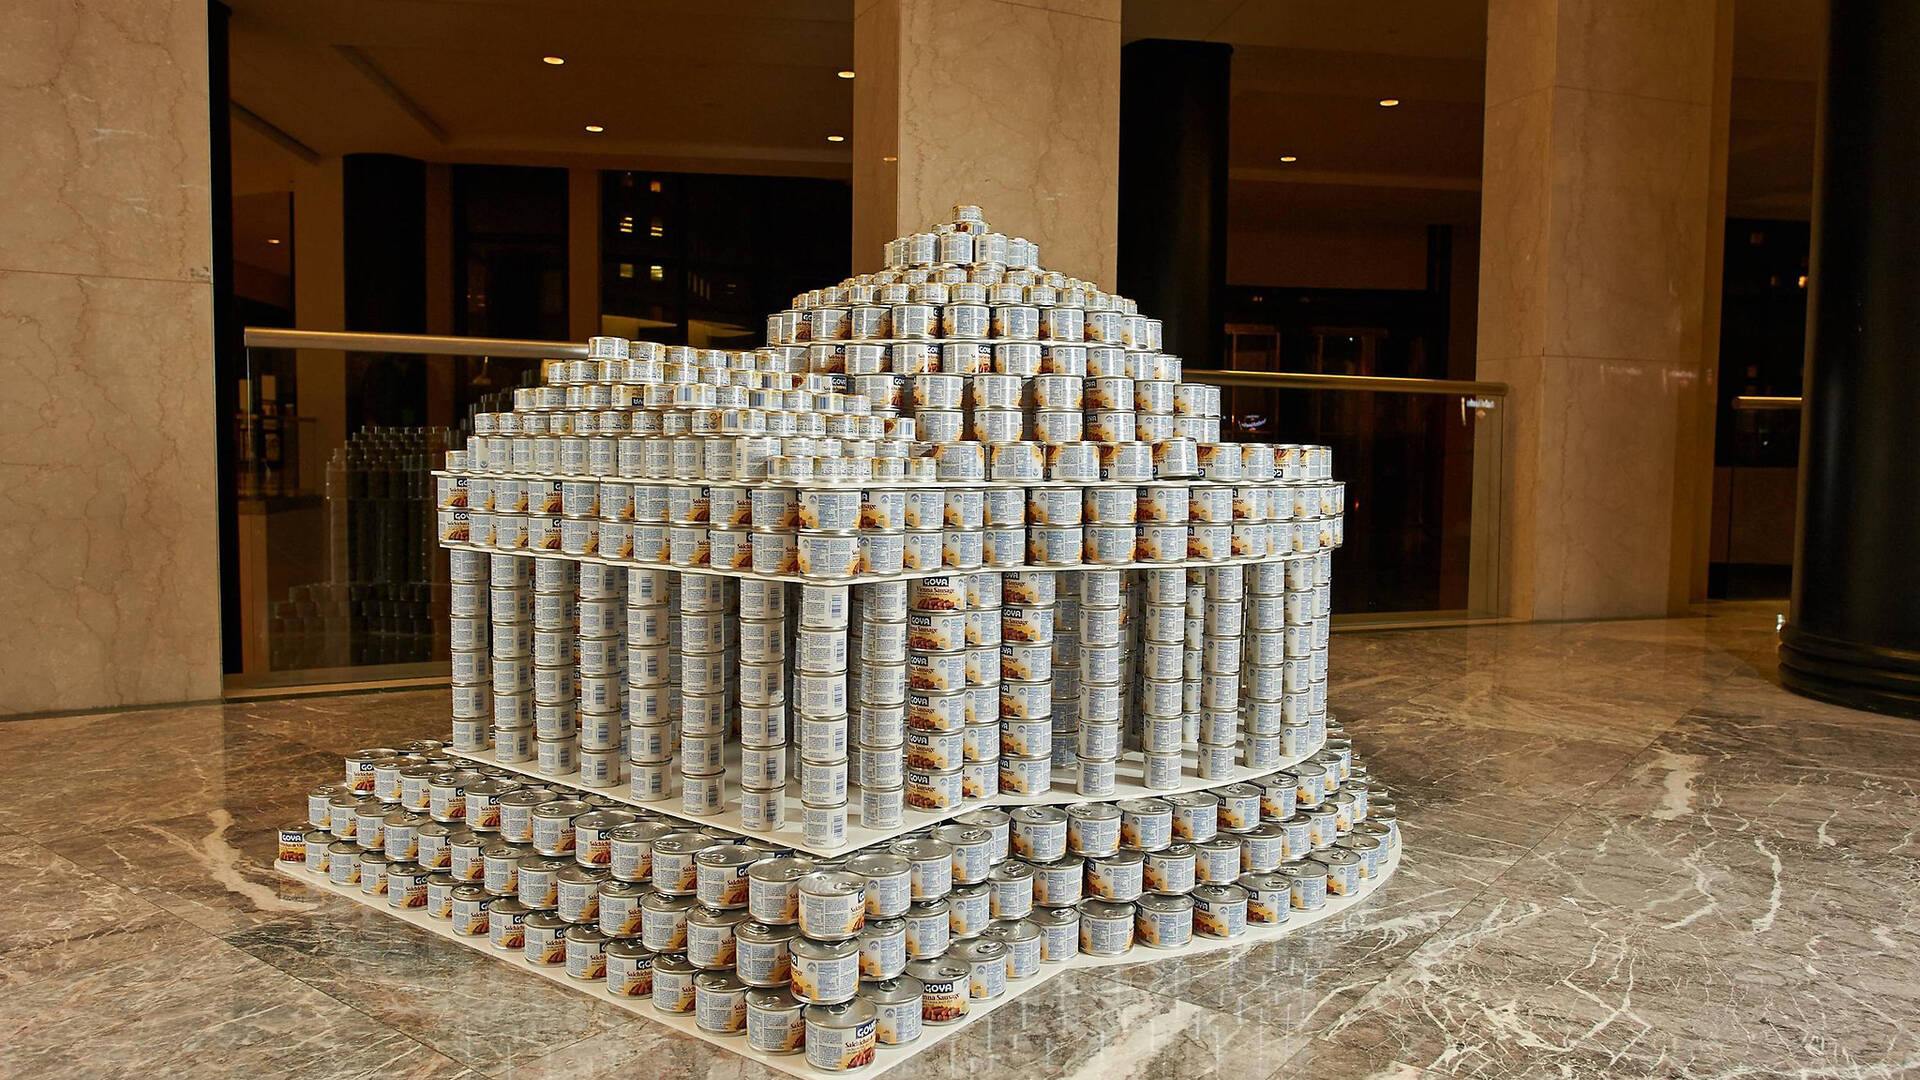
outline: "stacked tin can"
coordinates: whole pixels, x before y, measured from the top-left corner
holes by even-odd
[[[1260,781],[1159,798],[970,811],[951,822],[834,860],[822,860],[612,807],[595,793],[515,778],[493,767],[461,772],[435,742],[362,750],[346,757],[346,782],[311,789],[306,821],[280,829],[278,859],[399,910],[418,910],[495,950],[668,1014],[687,1015],[707,1035],[741,1038],[760,1053],[800,1053],[823,1072],[857,1071],[874,1061],[878,1048],[908,1044],[1053,964],[1080,954],[1118,957],[1137,946],[1177,950],[1198,935],[1228,940],[1357,893],[1382,875],[1398,844],[1397,809],[1336,728],[1315,760]]]
[[[1215,779],[1229,778],[1240,761],[1240,694],[1244,615],[1244,566],[1225,566],[1194,572],[1201,582],[1189,584],[1189,618],[1197,597],[1200,614],[1200,697],[1196,745],[1200,776]]]
[[[449,632],[453,730],[452,737],[457,748],[471,751],[484,750],[490,743],[489,722],[492,718],[491,670],[491,601],[489,577],[489,556],[475,551],[454,550],[449,552],[450,605]]]
[[[997,653],[1001,681],[1000,692],[998,790],[1008,794],[1039,795],[1050,789],[1057,748],[1072,744],[1071,725],[1077,706],[1078,673],[1072,649],[1077,649],[1078,633],[1062,630],[1059,615],[1059,589],[1079,584],[1075,575],[1030,569],[999,576],[1001,607],[999,614],[1000,644]],[[1056,729],[1064,720],[1070,728],[1062,737]]]
[[[739,655],[740,823],[748,831],[763,832],[779,829],[786,821],[785,795],[788,777],[788,740],[787,703],[790,674],[789,642],[795,639],[788,617],[788,586],[777,582],[744,580],[739,583]]]
[[[1082,677],[1075,746],[1079,770],[1078,789],[1083,796],[1110,797],[1114,793],[1117,767],[1134,679],[1128,647],[1129,636],[1128,575],[1114,569],[1080,573],[1081,588],[1078,605]]]
[[[718,813],[728,799],[725,743],[737,720],[738,636],[738,582],[716,574],[681,574],[679,637],[680,734],[681,806],[685,813],[702,817]]]
[[[1183,570],[1144,570],[1140,575],[1138,633],[1131,636],[1138,639],[1138,721],[1133,733],[1142,754],[1143,784],[1150,789],[1165,790],[1180,786],[1183,769],[1182,746],[1192,739],[1186,729],[1187,704],[1187,572]]]
[[[835,848],[846,844],[850,769],[849,744],[850,721],[848,675],[851,598],[848,586],[802,585],[800,591],[795,658],[796,711],[794,719],[799,753],[796,770],[800,784],[803,835],[809,844]]]
[[[908,582],[900,581],[855,586],[852,590],[853,609],[848,650],[859,658],[856,699],[851,716],[852,756],[861,797],[860,820],[866,828],[891,829],[902,825],[906,800],[908,682],[907,657],[910,623]]]
[[[579,711],[577,724],[579,784],[592,789],[613,789],[627,783],[628,738],[627,699],[627,581],[625,568],[583,562],[579,566],[579,635],[576,650]]]
[[[906,743],[905,801],[910,808],[939,811],[960,806],[964,797],[963,768],[969,722],[994,724],[996,736],[1001,706],[996,696],[990,713],[985,713],[985,693],[976,693],[970,675],[984,678],[984,672],[969,670],[968,632],[969,612],[978,596],[970,574],[950,573],[911,580],[906,591],[906,664],[908,707]],[[947,502],[951,505],[958,492],[948,491]]]
[[[628,794],[635,801],[656,802],[673,797],[678,791],[679,772],[675,765],[679,746],[680,684],[675,672],[679,633],[679,575],[656,569],[629,568],[625,604],[627,753]]]

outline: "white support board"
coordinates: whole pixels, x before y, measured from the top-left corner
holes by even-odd
[[[1114,958],[1079,955],[1061,962],[1043,964],[1038,975],[1022,980],[1008,980],[1006,993],[998,999],[971,1001],[967,1016],[953,1025],[925,1025],[920,1039],[903,1047],[878,1046],[874,1064],[854,1074],[827,1072],[808,1065],[803,1054],[772,1055],[750,1049],[743,1035],[718,1035],[699,1030],[691,1015],[661,1013],[648,1003],[607,995],[603,984],[570,979],[561,968],[536,966],[492,948],[486,937],[471,938],[453,934],[450,921],[431,918],[419,910],[395,910],[381,897],[365,897],[356,886],[335,886],[322,875],[309,874],[301,864],[275,863],[278,872],[336,896],[376,909],[446,939],[524,969],[541,978],[750,1059],[782,1073],[814,1080],[851,1075],[875,1076],[906,1061],[1062,973],[1077,970],[1138,963],[1272,942],[1338,915],[1363,902],[1390,880],[1399,863],[1400,850],[1396,845],[1378,877],[1368,880],[1356,895],[1329,900],[1320,911],[1292,911],[1286,923],[1270,928],[1250,928],[1241,938],[1219,939],[1195,935],[1190,945],[1179,949],[1157,950],[1139,946]]]
[[[1177,788],[1151,789],[1144,785],[1144,762],[1138,754],[1123,755],[1116,768],[1115,793],[1088,797],[1077,792],[1071,773],[1056,779],[1048,793],[1029,795],[1002,793],[979,799],[964,800],[960,806],[938,811],[908,808],[903,812],[901,825],[891,828],[870,828],[861,823],[859,786],[849,785],[847,844],[830,847],[807,843],[800,824],[800,781],[791,777],[787,787],[788,821],[778,830],[755,832],[741,826],[737,780],[739,773],[739,749],[736,743],[727,743],[726,775],[735,779],[718,814],[696,815],[683,811],[677,793],[664,800],[648,802],[632,799],[623,783],[610,788],[580,788],[617,802],[706,828],[764,840],[812,854],[831,855],[859,849],[984,808],[1114,801],[1165,796],[1176,793],[1216,789],[1230,784],[1261,779],[1311,758],[1324,747],[1324,737],[1303,754],[1283,758],[1271,768],[1253,769],[1238,765],[1229,776],[1203,778],[1198,775],[1197,755],[1191,748],[1183,751],[1182,782]],[[578,776],[548,776],[538,772],[533,762],[506,763],[496,760],[492,751],[470,752],[446,748],[448,755],[500,768],[540,781],[578,786]]]

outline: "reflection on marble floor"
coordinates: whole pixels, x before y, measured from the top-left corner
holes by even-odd
[[[1511,1077],[1890,1077],[1920,1073],[1920,727],[1788,696],[1771,682],[1772,605],[1738,604],[1682,620],[1407,631],[1336,636],[1332,703],[1379,775],[1398,792],[1408,839],[1401,873],[1367,906],[1280,943],[1065,975],[890,1074],[903,1080],[968,1075],[1047,1078]],[[444,692],[418,692],[0,722],[11,755],[0,797],[0,1075],[768,1077],[751,1063],[270,873],[273,828],[304,813],[304,788],[336,774],[341,751],[440,732],[447,710]]]

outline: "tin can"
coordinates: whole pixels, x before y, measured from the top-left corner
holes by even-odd
[[[758,1052],[777,1055],[800,1053],[805,1041],[804,1005],[783,989],[755,988],[746,991],[746,1034],[749,1047]]]
[[[489,938],[492,948],[504,951],[525,952],[525,922],[532,913],[526,906],[513,899],[507,898],[498,900],[492,904],[489,913]]]
[[[791,943],[798,931],[792,926],[775,926],[754,921],[738,924],[734,932],[735,944],[734,968],[741,980],[751,986],[785,988],[791,978]]]
[[[1144,861],[1141,851],[1121,850],[1111,855],[1086,858],[1086,893],[1095,898],[1119,902],[1131,901],[1139,898],[1143,890],[1143,875]]]
[[[736,930],[748,917],[743,909],[724,910],[697,905],[688,912],[686,954],[690,963],[706,971],[734,967],[737,953]]]
[[[895,978],[903,973],[908,959],[906,948],[906,924],[903,918],[868,919],[858,936],[860,973],[863,979],[882,980]]]
[[[452,890],[452,926],[455,934],[468,937],[478,937],[489,933],[490,924],[489,915],[495,897],[476,885],[461,885]]]
[[[682,954],[664,955],[657,954],[654,959],[652,1001],[653,1007],[660,1012],[685,1015],[695,1010],[695,979],[699,971]]]
[[[1235,883],[1245,892],[1247,898],[1246,921],[1251,926],[1272,926],[1286,921],[1291,905],[1291,881],[1286,875],[1275,872],[1246,874]]]
[[[611,940],[605,945],[606,989],[610,995],[623,998],[651,997],[653,990],[653,974],[654,954],[636,942],[625,940]]]
[[[818,941],[843,941],[858,934],[865,919],[865,880],[856,874],[844,872],[817,872],[800,877],[796,884],[798,896],[798,921],[802,934]]]
[[[851,939],[835,942],[819,942],[806,937],[796,937],[790,942],[791,962],[791,991],[797,999],[813,1004],[834,1004],[852,999],[857,994],[859,982],[859,943]]]
[[[1283,864],[1276,872],[1286,877],[1290,885],[1289,895],[1292,908],[1296,910],[1318,910],[1324,907],[1328,896],[1328,877],[1326,865],[1313,859],[1307,859],[1298,862]]]
[[[1131,949],[1134,939],[1134,908],[1132,904],[1114,903],[1096,899],[1087,899],[1076,905],[1079,913],[1079,951],[1088,955],[1111,956],[1124,954]]]
[[[1229,938],[1241,936],[1245,932],[1248,918],[1248,897],[1245,890],[1234,884],[1204,884],[1196,887],[1192,895],[1193,907],[1193,927],[1195,932],[1208,937]]]
[[[804,1043],[807,1063],[814,1068],[830,1072],[844,1072],[860,1069],[872,1064],[875,1052],[877,1017],[874,1007],[864,1000],[850,999],[831,1006],[810,1005],[803,1012],[805,1030]],[[902,307],[895,307],[896,319]]]

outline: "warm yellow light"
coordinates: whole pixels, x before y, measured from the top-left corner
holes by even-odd
[[[265,241],[271,245],[278,245],[283,242],[277,238],[269,238]]]
[[[898,157],[894,155],[886,155],[882,157],[883,162],[894,163],[898,161]]]
[[[1378,104],[1382,107],[1390,108],[1395,107],[1401,104],[1400,99],[1394,98],[1384,98],[1379,100]]]
[[[600,133],[605,130],[603,126],[595,124],[590,124],[585,126],[585,130],[590,133]]]
[[[548,55],[541,58],[543,63],[554,66],[558,66],[562,65],[566,62],[564,58],[552,55]]]
[[[838,78],[851,80],[857,76],[854,70],[841,70],[837,72]]]
[[[1299,161],[1296,155],[1284,155],[1279,158],[1280,163],[1293,163]]]
[[[834,143],[840,143],[845,141],[845,137],[842,135],[827,135],[827,141]]]

